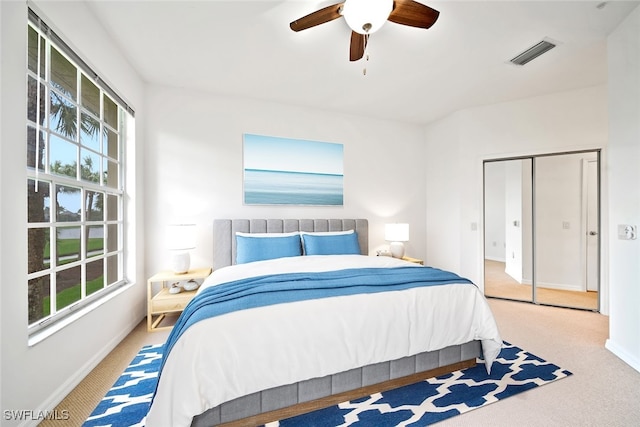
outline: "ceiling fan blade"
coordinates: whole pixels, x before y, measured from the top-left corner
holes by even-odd
[[[389,21],[404,25],[426,29],[431,27],[435,23],[439,16],[439,12],[427,6],[412,0],[394,0],[394,7],[388,18]]]
[[[334,20],[342,16],[341,12],[344,2],[342,2],[323,8],[296,20],[290,23],[290,27],[292,30],[297,32],[303,30]]]
[[[357,61],[363,57],[366,46],[368,40],[368,36],[352,31],[351,35],[350,50],[350,61]]]

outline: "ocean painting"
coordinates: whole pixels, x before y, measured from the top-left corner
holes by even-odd
[[[339,206],[343,205],[343,145],[341,144],[264,136],[244,133],[244,203],[252,205],[316,205]]]

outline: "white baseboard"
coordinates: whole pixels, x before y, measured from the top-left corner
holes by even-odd
[[[540,288],[554,289],[557,290],[576,291],[583,292],[584,290],[580,287],[575,285],[561,284],[552,283],[544,282],[538,282],[537,287]],[[532,285],[531,279],[523,280],[521,284],[528,285]]]
[[[579,285],[560,284],[554,283],[538,282],[537,287],[542,288],[571,291],[583,291],[582,287],[578,286]]]
[[[615,355],[634,369],[640,373],[640,360],[627,352],[621,348],[608,338],[605,343],[605,347]]]
[[[47,400],[42,403],[38,409],[33,412],[38,413],[45,413],[52,412],[55,407],[100,363],[143,319],[139,319],[134,321],[126,328],[121,331],[115,336],[97,353],[80,368],[76,371],[75,375],[70,377],[53,392]],[[18,425],[20,427],[36,427],[42,420],[26,420]]]

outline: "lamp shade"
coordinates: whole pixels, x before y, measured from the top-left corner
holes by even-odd
[[[343,15],[347,23],[352,30],[361,34],[370,34],[378,30],[386,21],[393,8],[393,0],[346,0],[343,9]]]
[[[409,241],[409,224],[403,223],[395,223],[391,224],[385,224],[385,240],[392,242],[404,242]]]
[[[395,223],[391,224],[386,224],[385,229],[385,240],[389,241],[391,242],[389,248],[391,253],[393,257],[398,258],[402,258],[404,255],[404,244],[401,242],[405,242],[409,240],[409,224],[403,223]]]
[[[196,236],[195,232],[196,230],[195,224],[173,224],[168,227],[167,243],[168,249],[172,251],[171,267],[175,274],[183,274],[188,272],[190,267],[190,257],[188,250],[195,248]]]
[[[168,226],[167,245],[169,250],[187,250],[195,248],[196,235],[195,232],[195,224],[173,224]]]

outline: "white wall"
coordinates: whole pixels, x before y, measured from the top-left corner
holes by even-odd
[[[506,229],[505,225],[506,221],[505,200],[505,164],[501,162],[493,162],[485,165],[484,179],[485,191],[485,200],[484,211],[485,219],[485,259],[496,261],[505,262]]]
[[[37,344],[29,346],[27,331],[27,285],[26,208],[26,138],[25,113],[26,109],[25,84],[27,6],[25,2],[0,1],[0,61],[2,68],[0,79],[0,124],[0,254],[0,353],[2,357],[0,366],[2,410],[50,410],[144,317],[145,309],[144,275],[139,267],[142,237],[141,230],[134,227],[142,214],[141,206],[137,203],[135,195],[141,193],[142,180],[130,174],[126,177],[131,191],[128,196],[127,215],[134,220],[126,233],[127,242],[132,249],[126,261],[127,275],[135,284],[84,316]],[[101,26],[81,2],[47,2],[36,2],[39,15],[113,87],[121,93],[143,118],[144,84],[102,30]],[[142,123],[138,121],[139,129],[135,131],[139,145],[128,147],[128,163],[142,170],[138,155],[142,149]],[[18,421],[5,420],[3,411],[3,426],[19,425]],[[24,425],[36,425],[26,418]]]
[[[523,283],[523,280],[526,276],[523,270],[523,253],[524,243],[528,240],[524,233],[524,229],[525,218],[529,216],[524,209],[526,187],[530,180],[525,180],[525,171],[530,169],[528,160],[513,160],[508,162],[504,165],[505,171],[505,179],[502,183],[501,187],[505,195],[504,211],[503,216],[504,220],[502,224],[503,226],[505,237],[504,255],[505,259],[505,272],[512,277],[519,283]],[[485,228],[488,220],[488,213],[484,217]]]
[[[483,286],[482,252],[483,248],[482,223],[482,162],[486,159],[503,158],[528,154],[552,153],[584,149],[607,148],[607,115],[606,86],[598,86],[584,89],[459,111],[426,127],[427,158],[427,257],[436,266],[458,272]],[[602,280],[603,309],[606,313],[607,280]]]
[[[150,207],[145,214],[147,275],[168,267],[169,256],[165,242],[165,227],[175,220],[194,221],[198,227],[199,237],[196,249],[192,251],[192,266],[210,266],[212,262],[212,223],[214,218],[277,218],[324,218],[365,217],[370,221],[370,252],[385,247],[384,226],[385,222],[406,222],[410,224],[410,240],[405,247],[407,255],[422,259],[426,252],[424,221],[425,203],[424,199],[425,159],[422,129],[418,126],[246,99],[228,98],[197,92],[154,86],[148,89],[148,118],[146,131],[149,145],[145,158],[145,205]],[[344,207],[261,206],[243,206],[243,133],[250,133],[344,144]]]
[[[617,239],[617,224],[629,224],[640,226],[640,45],[640,6],[630,14],[608,38],[609,108],[609,154],[607,167],[609,175],[609,228],[610,232],[609,249],[609,279],[611,286],[610,337],[606,347],[640,372],[640,240],[627,241]]]
[[[463,168],[467,165],[459,160],[460,142],[461,138],[458,125],[461,113],[454,114],[431,124],[425,131],[427,148],[427,154],[425,158],[426,178],[426,197],[427,201],[426,224],[427,254],[428,264],[433,266],[465,275],[461,270],[461,266],[465,259],[462,255],[464,241],[468,236],[470,227],[462,209],[461,178]],[[479,222],[479,206],[474,206],[475,215],[472,214],[471,221]],[[477,231],[471,231],[474,235],[481,232],[479,226]],[[477,252],[477,256],[481,256],[481,252]],[[460,227],[464,224],[464,229]]]
[[[0,308],[3,300],[3,288],[2,284],[4,280],[3,265],[2,261],[6,252],[5,247],[2,243],[4,240],[4,217],[3,212],[2,197],[7,180],[9,176],[5,177],[3,172],[5,168],[1,168],[0,173]],[[4,151],[2,142],[4,141],[5,135],[3,131],[4,127],[4,119],[2,113],[4,105],[0,99],[0,165],[3,165]],[[3,29],[6,27],[3,20],[3,8],[0,3],[0,64],[4,63],[5,57],[3,53],[4,49],[2,42],[4,35]],[[3,376],[2,337],[2,329],[0,326],[0,378],[4,377]],[[0,94],[4,94],[5,81],[3,67],[0,66]],[[4,409],[3,400],[3,390],[0,385],[0,409]],[[4,320],[0,313],[0,321]]]

